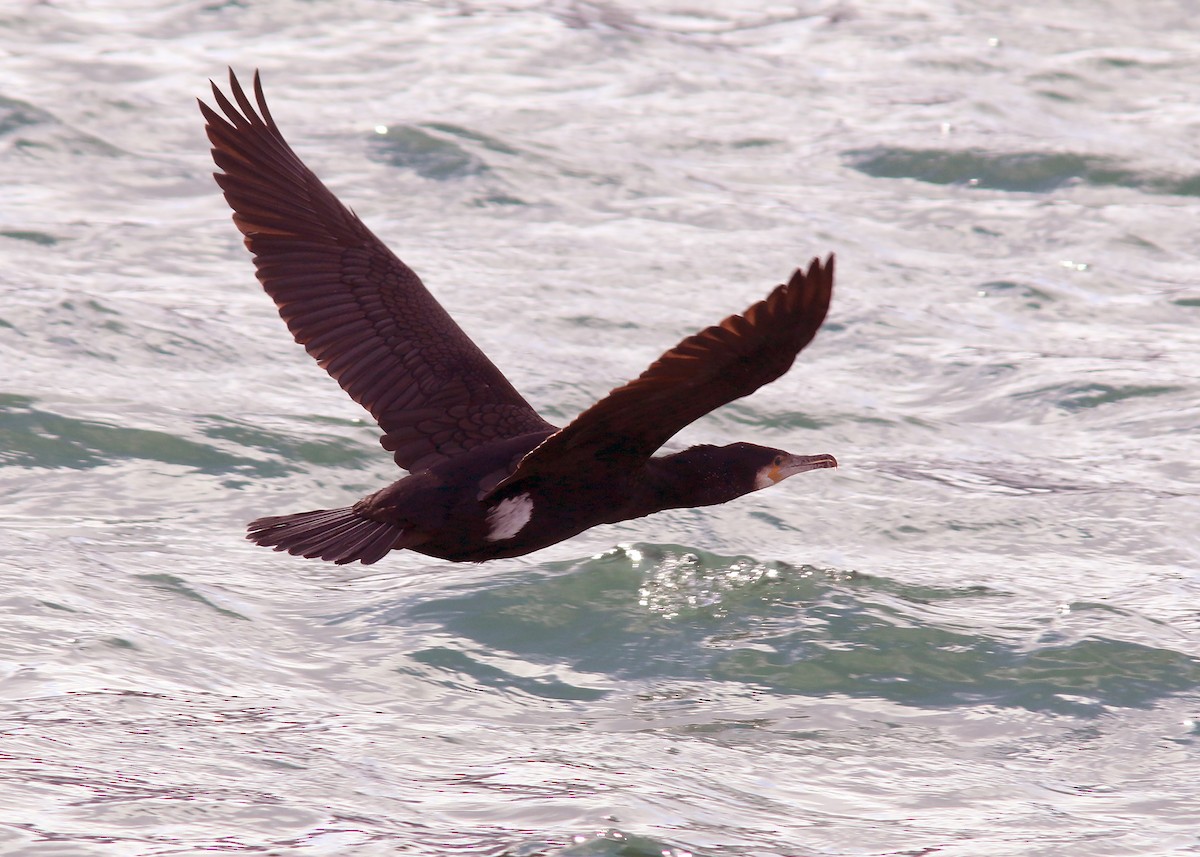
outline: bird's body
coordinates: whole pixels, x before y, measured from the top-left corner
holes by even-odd
[[[285,142],[267,109],[257,74],[255,80],[256,111],[231,72],[230,81],[236,107],[213,85],[214,97],[224,116],[201,103],[225,195],[255,260],[258,276],[296,338],[385,431],[381,443],[410,474],[349,507],[258,519],[249,526],[249,538],[262,545],[335,562],[375,562],[391,550],[404,548],[453,561],[478,561],[523,555],[571,537],[593,526],[641,517],[661,510],[722,503],[800,472],[837,465],[831,455],[801,456],[758,445],[696,446],[668,456],[653,456],[667,439],[692,421],[782,375],[819,328],[829,303],[834,265],[815,261],[750,309],[683,340],[634,380],[612,391],[562,430],[543,420],[451,319],[414,274],[320,183]]]

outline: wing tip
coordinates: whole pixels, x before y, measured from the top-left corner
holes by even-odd
[[[822,263],[820,256],[814,256],[809,262],[807,268],[800,266],[795,269],[787,284],[789,288],[809,281],[823,284],[827,283],[832,288],[836,265],[836,256],[835,252],[830,252]]]
[[[210,128],[214,125],[214,120],[234,129],[243,122],[251,124],[262,124],[275,134],[280,134],[268,108],[263,90],[260,70],[256,67],[253,72],[253,83],[252,87],[255,97],[255,104],[251,103],[233,67],[228,66],[228,89],[234,100],[232,102],[219,85],[212,78],[208,80],[214,100],[220,111],[215,110],[198,97],[197,101],[203,115]]]

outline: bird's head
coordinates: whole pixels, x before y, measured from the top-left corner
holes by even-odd
[[[664,483],[674,487],[666,493],[671,499],[664,508],[712,505],[729,501],[745,494],[771,486],[795,474],[817,469],[837,467],[836,459],[830,454],[798,455],[781,450],[748,443],[736,443],[723,446],[699,445],[656,461],[662,463]]]
[[[817,469],[838,467],[836,459],[831,454],[805,455],[793,454],[782,450],[746,443],[736,443],[723,447],[729,460],[736,463],[738,470],[744,473],[753,472],[752,490],[758,490],[769,487],[793,475]]]

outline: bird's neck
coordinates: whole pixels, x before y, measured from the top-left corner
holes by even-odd
[[[730,501],[753,489],[750,485],[741,484],[745,480],[735,479],[725,460],[720,447],[696,446],[670,456],[648,459],[635,501],[638,517],[667,509],[714,505]]]

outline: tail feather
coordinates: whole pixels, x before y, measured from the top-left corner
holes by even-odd
[[[397,525],[358,516],[351,507],[331,510],[318,510],[287,515],[260,518],[248,524],[247,538],[255,543],[298,556],[320,559],[340,564],[358,561],[365,565],[374,564],[398,544],[405,530]]]

